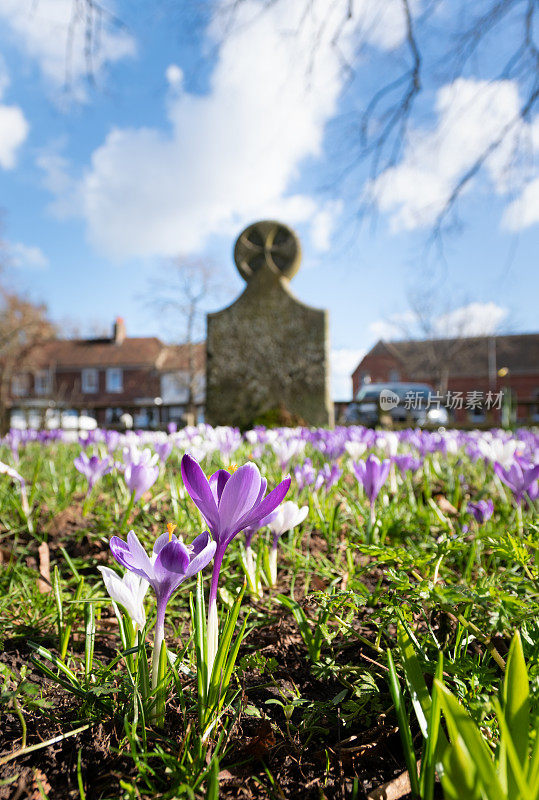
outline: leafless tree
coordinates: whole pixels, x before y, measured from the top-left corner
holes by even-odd
[[[367,185],[399,162],[411,129],[417,124],[419,102],[426,91],[433,91],[466,75],[471,64],[490,81],[505,80],[517,81],[520,95],[520,106],[516,114],[484,148],[463,173],[456,177],[445,202],[432,225],[432,237],[437,240],[453,222],[457,201],[488,159],[509,141],[514,142],[516,132],[523,121],[528,122],[536,111],[539,99],[539,47],[534,38],[538,27],[539,5],[536,0],[489,0],[456,2],[452,9],[457,22],[454,30],[446,30],[445,22],[437,19],[444,6],[442,0],[396,0],[400,5],[405,31],[402,41],[378,66],[376,80],[366,96],[362,91],[358,100],[337,123],[342,126],[340,154],[338,183],[340,187],[349,179],[355,182],[354,193],[357,197],[357,176],[360,169],[362,184]],[[352,0],[318,3],[313,0],[301,0],[301,13],[293,17],[300,22],[291,23],[289,0],[259,0],[259,14],[278,10],[284,37],[298,36],[298,47],[310,46],[299,39],[307,24],[312,32],[310,66],[314,65],[320,54],[320,42],[327,41],[328,35],[350,85],[357,79],[357,61],[368,48],[368,32],[360,25],[363,5]],[[92,75],[92,53],[98,42],[98,32],[103,25],[120,25],[122,21],[107,10],[107,0],[73,0],[73,24],[85,25],[88,74]],[[242,9],[255,6],[252,0],[222,0],[211,9],[219,18],[223,38],[231,36],[247,24]],[[156,5],[176,24],[190,24],[200,12],[200,4],[192,0],[159,0]],[[373,210],[376,204],[366,190],[359,210]],[[375,7],[381,25],[388,5],[385,0]],[[353,54],[345,43],[352,29],[356,38]],[[534,167],[528,163],[528,171],[520,180],[525,181]],[[507,45],[507,49],[495,45],[501,38]],[[365,166],[370,180],[364,183]],[[509,41],[505,34],[509,29],[512,33]],[[515,153],[515,161],[523,154]]]
[[[164,264],[158,274],[149,281],[144,303],[159,319],[161,328],[168,334],[167,338],[177,344],[184,346],[187,352],[187,368],[184,375],[178,375],[179,388],[187,390],[187,413],[192,413],[195,407],[196,396],[199,392],[200,367],[197,357],[197,343],[203,340],[205,333],[205,316],[211,304],[217,301],[222,291],[216,268],[211,262],[195,258],[179,256]]]
[[[5,431],[9,424],[9,405],[11,384],[13,377],[29,368],[32,356],[37,346],[55,337],[55,328],[48,320],[46,306],[34,303],[10,290],[0,282],[0,430]]]
[[[409,310],[404,314],[387,319],[388,325],[395,330],[395,340],[399,343],[394,352],[402,363],[405,373],[410,377],[434,380],[437,390],[443,395],[447,394],[449,378],[455,367],[471,369],[473,363],[477,363],[478,347],[482,346],[478,338],[483,339],[496,336],[507,329],[507,321],[497,323],[491,319],[486,326],[472,324],[466,312],[471,307],[462,298],[457,302],[445,299],[440,291],[428,288],[411,292],[409,296]],[[392,343],[388,341],[387,345],[391,349]]]

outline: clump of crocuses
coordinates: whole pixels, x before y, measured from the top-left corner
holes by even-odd
[[[190,455],[185,454],[181,463],[182,478],[186,489],[195,504],[199,509],[206,522],[216,545],[214,563],[209,596],[207,633],[208,655],[208,671],[211,672],[218,645],[218,620],[216,604],[219,576],[224,555],[228,546],[237,534],[261,520],[277,508],[283,500],[290,486],[290,477],[286,478],[266,496],[267,482],[260,474],[258,467],[253,463],[247,463],[231,473],[221,468],[207,479],[200,466]]]
[[[110,546],[114,558],[129,571],[148,582],[155,592],[157,603],[152,669],[152,688],[156,688],[159,661],[164,638],[164,627],[166,608],[171,596],[183,582],[204,568],[213,558],[217,545],[212,541],[208,532],[204,532],[194,539],[188,547],[174,534],[175,525],[169,523],[168,532],[160,535],[154,543],[151,559],[132,530],[128,533],[126,542],[116,536],[111,537]],[[106,582],[107,590],[112,584]],[[122,602],[118,594],[116,600]]]

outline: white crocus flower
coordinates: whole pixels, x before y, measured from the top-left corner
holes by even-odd
[[[358,441],[352,440],[346,442],[345,445],[346,451],[353,461],[358,461],[366,450],[367,448],[367,443]]]
[[[390,457],[398,455],[397,454],[400,440],[398,435],[395,432],[387,431],[377,439],[377,444],[385,449],[387,453]]]
[[[116,604],[120,605],[125,609],[132,621],[135,633],[144,627],[146,618],[143,602],[146,593],[149,587],[149,582],[128,570],[122,577],[113,570],[104,566],[97,567],[102,575],[106,589],[113,602],[117,614]]]
[[[277,510],[269,525],[270,530],[273,535],[273,541],[269,556],[269,567],[271,584],[275,585],[277,577],[277,547],[279,538],[285,533],[298,525],[305,520],[308,513],[308,507],[304,506],[300,508],[292,501],[285,501]]]
[[[22,476],[13,468],[3,462],[0,462],[0,474],[7,474],[11,479],[18,481],[23,486],[25,482]]]
[[[515,452],[518,446],[518,441],[514,439],[506,441],[499,439],[492,439],[489,441],[486,437],[478,440],[477,444],[482,456],[493,462],[498,462],[504,467],[508,467],[513,462]]]

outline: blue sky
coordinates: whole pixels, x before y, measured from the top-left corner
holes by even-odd
[[[444,237],[444,253],[425,248],[430,228],[452,185],[515,114],[526,88],[513,80],[496,80],[500,50],[510,51],[518,41],[517,18],[505,26],[503,40],[493,38],[458,80],[445,80],[439,66],[440,34],[455,22],[456,3],[440,3],[424,45],[424,59],[432,67],[397,163],[369,185],[367,166],[351,156],[357,136],[357,109],[404,58],[402,3],[388,0],[382,15],[375,0],[357,1],[354,20],[343,32],[338,55],[330,42],[339,19],[329,18],[312,59],[312,42],[327,4],[319,0],[298,37],[290,35],[306,0],[287,0],[287,21],[276,11],[260,15],[260,0],[248,0],[232,33],[224,37],[223,2],[194,4],[153,3],[150,10],[117,1],[114,10],[124,26],[105,25],[93,53],[94,86],[87,81],[82,26],[75,26],[71,50],[66,47],[72,0],[0,0],[0,201],[9,280],[36,300],[47,302],[52,318],[86,332],[110,327],[115,316],[124,316],[130,334],[171,334],[145,303],[152,278],[176,255],[211,258],[225,287],[216,306],[228,304],[243,288],[230,256],[234,240],[245,225],[257,218],[276,217],[296,228],[302,240],[303,266],[291,285],[299,299],[330,311],[334,398],[345,399],[350,395],[349,375],[361,356],[380,336],[396,336],[409,326],[409,295],[423,286],[436,287],[433,314],[438,332],[489,332],[497,326],[518,332],[537,329],[539,225],[539,181],[533,160],[539,150],[539,117],[521,122],[467,188],[457,207],[458,229]],[[369,189],[376,220],[358,214],[365,191]],[[353,80],[342,69],[343,56],[354,67]]]

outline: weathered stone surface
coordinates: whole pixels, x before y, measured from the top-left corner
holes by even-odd
[[[296,272],[299,262],[299,241],[295,250],[286,234],[286,230],[295,238],[291,231],[278,223],[266,222],[254,224],[252,268],[240,258],[245,248],[238,254],[239,238],[235,253],[239,270],[248,283],[242,295],[229,307],[207,317],[207,357],[206,420],[213,425],[225,424],[247,427],[272,412],[284,412],[309,425],[327,425],[333,423],[329,389],[328,312],[309,307],[295,298],[289,289],[286,275]]]

